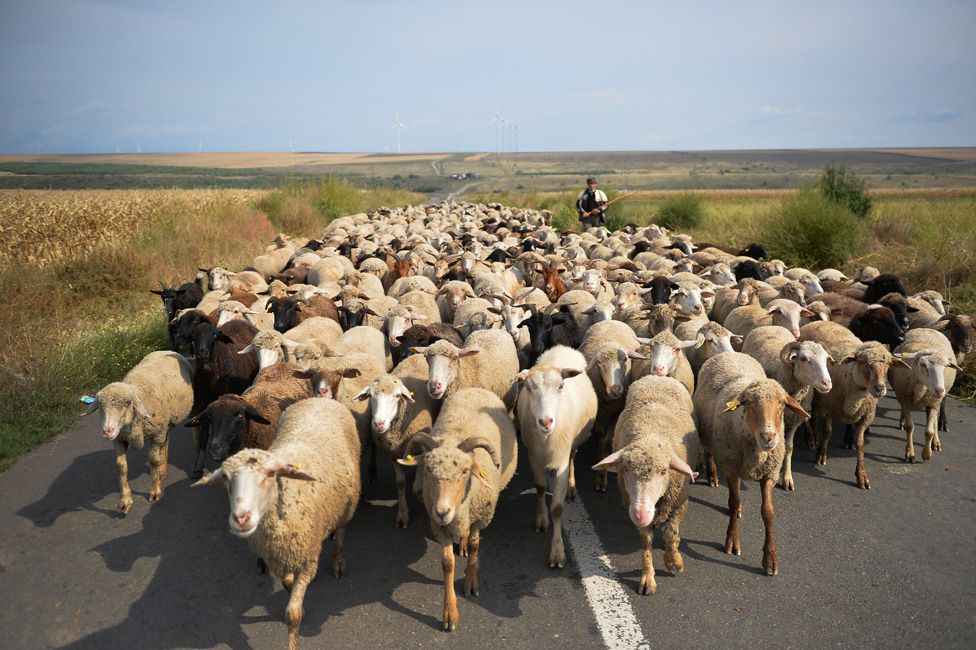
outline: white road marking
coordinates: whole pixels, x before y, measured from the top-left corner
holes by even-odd
[[[644,636],[625,588],[618,579],[582,502],[573,503],[566,501],[563,522],[567,544],[575,559],[581,575],[588,602],[594,614],[606,647],[611,650],[624,649],[649,649],[650,645]]]

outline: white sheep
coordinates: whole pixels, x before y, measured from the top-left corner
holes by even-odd
[[[280,418],[278,435],[269,450],[245,449],[225,460],[219,469],[198,481],[194,486],[223,482],[228,490],[230,505],[229,527],[232,534],[247,539],[250,548],[282,582],[290,594],[285,616],[289,631],[289,650],[296,650],[306,588],[317,573],[320,554],[325,541],[334,535],[332,573],[337,578],[345,571],[344,547],[346,527],[353,516],[360,497],[359,442],[352,416],[343,405],[325,398],[310,398],[296,403],[286,409]]]
[[[831,390],[832,382],[828,367],[835,362],[819,343],[809,341],[799,342],[784,328],[777,326],[762,326],[751,331],[746,337],[741,350],[758,361],[769,378],[777,380],[789,394],[809,412],[813,401],[812,387],[817,393],[825,393]],[[789,412],[784,419],[785,451],[782,485],[785,490],[792,491],[796,489],[791,469],[791,462],[796,430],[804,420]]]
[[[522,384],[516,408],[520,431],[529,457],[529,463],[534,479],[537,497],[535,528],[537,532],[547,532],[549,523],[545,499],[548,475],[553,476],[552,522],[553,531],[548,566],[562,568],[565,564],[566,556],[562,534],[562,515],[567,494],[572,501],[576,498],[574,463],[577,449],[590,436],[597,412],[597,398],[590,380],[586,374],[586,360],[580,352],[564,346],[555,346],[541,355],[532,368],[520,372],[517,377]]]
[[[109,384],[97,393],[91,410],[100,409],[102,417],[102,435],[115,446],[120,495],[117,510],[126,514],[133,504],[128,479],[127,451],[129,447],[142,448],[147,438],[150,444],[149,456],[152,482],[148,501],[159,501],[163,492],[162,484],[168,473],[169,431],[188,417],[193,407],[193,368],[190,361],[172,351],[157,351],[149,354],[127,373],[122,381]]]
[[[506,405],[494,394],[482,388],[465,388],[448,397],[430,434],[418,433],[408,443],[406,458],[398,461],[405,465],[421,464],[423,469],[423,501],[428,512],[433,538],[443,547],[441,557],[444,580],[443,628],[447,631],[455,631],[459,618],[454,583],[454,543],[460,543],[462,555],[468,554],[463,593],[479,595],[478,569],[481,531],[489,525],[493,517],[500,491],[505,488],[514,474],[517,462],[517,446],[515,430]]]
[[[694,391],[694,372],[684,352],[701,346],[704,341],[703,335],[696,340],[680,341],[670,332],[662,332],[649,339],[640,340],[642,344],[637,352],[647,357],[647,361],[639,360],[633,360],[628,378],[631,385],[640,378],[650,375],[672,377],[681,383],[688,391],[689,397]]]
[[[621,498],[640,537],[642,549],[642,573],[637,593],[644,595],[656,593],[651,547],[653,526],[662,529],[665,549],[665,567],[675,575],[685,572],[684,561],[679,551],[681,523],[688,509],[687,479],[694,481],[698,474],[692,470],[691,464],[697,464],[701,454],[700,445],[692,416],[693,405],[691,397],[680,383],[669,377],[647,376],[632,384],[614,433],[613,452],[592,468],[605,471],[612,468],[616,470]]]
[[[425,355],[429,368],[427,391],[432,398],[439,400],[464,388],[477,387],[486,389],[498,396],[510,410],[514,407],[516,390],[511,378],[518,372],[519,364],[515,346],[511,336],[500,330],[482,330],[473,333],[465,339],[463,348],[458,348],[446,340],[439,340],[426,347],[416,347],[412,351]]]
[[[915,453],[913,442],[914,424],[911,417],[913,411],[924,410],[926,414],[926,438],[922,453],[922,461],[931,460],[933,450],[941,451],[937,422],[942,403],[953,386],[957,371],[963,370],[955,361],[955,354],[949,341],[942,333],[932,329],[923,328],[907,331],[904,342],[894,350],[894,356],[908,364],[908,368],[892,366],[889,379],[901,408],[902,426],[906,433],[905,461],[914,463]]]

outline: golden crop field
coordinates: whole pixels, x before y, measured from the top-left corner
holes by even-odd
[[[97,249],[122,245],[131,240],[137,232],[171,209],[182,210],[193,214],[206,215],[219,203],[229,201],[239,203],[253,202],[265,194],[263,190],[182,190],[167,190],[0,191],[0,268],[16,263],[42,267],[59,260],[81,257]]]

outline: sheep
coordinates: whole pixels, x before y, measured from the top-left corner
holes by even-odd
[[[759,304],[765,307],[772,301],[778,299],[783,299],[790,300],[799,304],[802,306],[806,306],[805,296],[806,290],[803,284],[797,281],[790,280],[779,284],[774,288],[769,290],[760,290],[758,294]]]
[[[641,340],[642,345],[637,352],[647,357],[647,361],[637,360],[633,362],[627,379],[631,385],[640,378],[648,375],[672,377],[681,383],[691,396],[694,391],[694,374],[688,359],[683,352],[693,348],[699,348],[704,341],[704,337],[700,337],[696,340],[680,341],[670,332],[663,332],[650,339]]]
[[[687,478],[694,482],[698,475],[691,467],[700,458],[700,445],[692,416],[693,403],[690,396],[677,381],[668,377],[646,376],[631,385],[626,404],[614,430],[613,452],[592,467],[599,471],[616,467],[620,496],[641,539],[642,555],[642,574],[637,590],[640,595],[656,593],[651,547],[653,526],[663,529],[666,568],[675,575],[685,572],[684,561],[679,551],[681,523],[688,509]]]
[[[304,320],[293,327],[283,332],[284,338],[295,343],[313,343],[321,347],[329,347],[334,346],[343,333],[341,327],[335,320],[319,316],[315,316]]]
[[[726,352],[709,359],[701,368],[696,392],[693,397],[695,422],[703,445],[725,474],[729,491],[729,522],[724,549],[727,554],[742,555],[738,521],[741,510],[740,483],[741,478],[757,480],[761,483],[762,501],[761,513],[765,529],[762,566],[768,576],[778,575],[778,563],[774,532],[773,486],[778,478],[784,455],[784,413],[786,409],[805,419],[810,417],[802,406],[775,380],[767,378],[759,362],[742,353]]]
[[[905,461],[914,463],[915,453],[913,442],[914,424],[911,417],[912,411],[926,410],[926,438],[922,453],[922,461],[931,460],[933,450],[942,451],[938,432],[937,421],[944,399],[953,386],[957,371],[963,370],[957,363],[949,340],[941,333],[935,330],[922,328],[909,331],[904,342],[894,350],[894,356],[908,364],[908,369],[892,366],[889,378],[901,408],[902,426],[906,433]]]
[[[453,325],[465,339],[475,331],[492,329],[501,319],[491,301],[483,298],[466,299],[456,311],[454,316]]]
[[[587,360],[587,373],[597,394],[599,406],[595,427],[598,450],[603,451],[602,456],[609,455],[614,424],[623,407],[630,369],[631,359],[647,360],[645,356],[636,352],[640,345],[633,331],[626,325],[617,321],[606,321],[591,327],[579,350]],[[606,472],[598,474],[596,491],[607,491]]]
[[[831,391],[832,381],[827,364],[835,362],[820,344],[812,341],[798,342],[790,332],[779,326],[762,326],[750,332],[743,343],[742,351],[758,361],[768,377],[779,382],[788,393],[809,412],[813,401],[812,387],[818,394]],[[785,447],[782,486],[784,490],[795,491],[795,482],[791,471],[795,432],[803,420],[790,412],[784,421]]]
[[[696,376],[706,360],[720,353],[734,351],[734,345],[742,345],[743,337],[733,334],[716,322],[707,322],[698,330],[696,338],[701,340],[701,344],[684,349],[693,372]]]
[[[418,291],[432,295],[436,295],[438,290],[436,286],[430,279],[425,276],[412,275],[398,278],[391,286],[386,295],[399,299],[411,292]]]
[[[127,449],[131,446],[141,449],[148,438],[150,445],[149,457],[152,483],[148,499],[152,502],[161,499],[163,491],[162,482],[166,480],[168,471],[169,431],[190,415],[194,403],[193,368],[190,361],[173,351],[156,351],[149,354],[127,373],[121,381],[108,384],[97,393],[91,408],[101,410],[102,436],[114,444],[120,492],[117,511],[128,514],[133,504],[128,478]]]
[[[290,247],[284,247],[275,249],[264,254],[256,256],[253,260],[252,267],[266,278],[281,273],[285,268],[294,252]]]
[[[858,488],[870,490],[870,483],[864,463],[864,432],[875,419],[877,401],[886,394],[886,381],[890,366],[908,366],[902,360],[893,357],[884,346],[876,342],[865,343],[837,323],[819,321],[805,325],[801,330],[800,341],[814,341],[820,344],[835,361],[830,370],[831,378],[834,389],[828,393],[814,395],[813,407],[822,424],[817,457],[817,464],[825,465],[827,458],[827,445],[831,436],[834,417],[854,426],[853,440],[857,453],[855,476]]]
[[[951,301],[945,299],[940,292],[932,290],[927,290],[915,294],[909,298],[910,304],[917,305],[911,300],[921,301],[929,305],[941,316],[947,314],[946,307],[951,306]]]
[[[820,271],[816,274],[818,279],[822,282],[823,281],[843,282],[845,283],[849,282],[849,278],[842,272],[836,269],[828,268]]]
[[[437,294],[437,302],[440,312],[441,322],[453,322],[455,312],[462,302],[466,299],[476,297],[471,287],[467,282],[459,281],[447,281],[440,289]]]
[[[944,314],[940,314],[937,308],[928,301],[914,296],[907,299],[908,304],[913,310],[908,315],[908,329],[927,328],[933,329]]]
[[[536,489],[537,501],[535,528],[537,532],[547,532],[549,523],[545,500],[548,474],[553,476],[552,522],[553,530],[549,558],[549,568],[564,568],[566,556],[562,534],[562,515],[566,497],[575,502],[576,495],[574,463],[577,449],[590,436],[597,412],[597,398],[592,385],[586,374],[586,360],[580,352],[564,346],[556,346],[541,355],[534,366],[519,373],[516,378],[522,385],[516,408],[520,432],[527,451]]]
[[[327,318],[339,323],[339,316],[336,306],[333,301],[325,296],[316,295],[307,301],[300,299],[289,299],[269,298],[265,310],[274,314],[274,328],[278,331],[283,333],[309,318],[318,316]]]
[[[386,367],[387,372],[392,368],[392,358],[384,336],[380,331],[374,328],[363,326],[358,326],[344,332],[334,344],[333,349],[336,353],[343,354],[363,353],[371,356]]]
[[[770,302],[766,308],[751,305],[737,308],[732,311],[723,323],[727,330],[744,338],[753,328],[765,325],[778,325],[784,327],[796,337],[800,335],[800,316],[813,317],[814,313],[792,301],[783,299],[778,299]]]
[[[786,271],[784,275],[787,279],[798,282],[804,287],[807,295],[811,295],[823,293],[824,289],[817,275],[806,269],[798,268],[793,268]]]
[[[346,527],[352,518],[360,497],[359,442],[352,417],[343,405],[325,398],[312,398],[292,404],[282,414],[277,438],[268,450],[246,449],[225,460],[219,469],[195,483],[193,487],[224,482],[228,492],[230,505],[229,528],[232,535],[247,539],[249,548],[260,558],[290,593],[285,615],[289,633],[289,650],[296,650],[306,588],[317,573],[320,554],[326,539],[334,537],[334,549],[331,568],[335,577],[341,576],[345,569],[344,549]]]
[[[231,320],[238,319],[245,320],[253,324],[260,331],[265,332],[274,330],[273,316],[265,312],[259,312],[252,309],[237,301],[229,300],[222,301],[215,312],[218,316],[217,325],[220,326]]]
[[[259,372],[253,385],[240,395],[227,394],[219,397],[188,422],[192,427],[206,427],[207,450],[214,461],[221,462],[234,453],[245,448],[268,449],[274,439],[282,411],[293,403],[311,396],[311,385],[308,375],[297,366],[289,363],[277,363]]]
[[[463,589],[464,594],[479,595],[478,568],[481,530],[490,525],[501,490],[505,488],[514,474],[517,460],[517,447],[515,431],[506,406],[496,395],[484,389],[472,387],[460,390],[448,397],[430,434],[418,433],[411,438],[407,447],[407,457],[398,461],[405,466],[421,464],[423,471],[423,501],[428,513],[433,537],[442,547],[442,564],[444,579],[443,629],[454,632],[460,619],[454,587],[454,553],[452,544],[456,542],[468,556]]]
[[[393,461],[398,499],[396,526],[406,528],[409,523],[409,511],[405,494],[405,479],[402,468],[396,459],[404,457],[407,443],[414,434],[431,428],[442,403],[428,396],[426,388],[429,370],[426,358],[418,354],[405,358],[391,373],[375,379],[353,399],[358,401],[369,400],[369,408],[372,439],[375,445]],[[421,483],[415,482],[415,489]]]
[[[722,324],[735,307],[751,305],[760,305],[758,293],[763,284],[753,278],[743,278],[734,287],[720,288],[716,290],[715,302],[709,316],[712,321]]]
[[[203,292],[199,284],[195,282],[188,282],[176,287],[168,287],[160,281],[161,290],[149,290],[154,294],[159,295],[162,301],[168,322],[172,321],[178,311],[196,307],[203,299]],[[175,340],[171,339],[171,344],[175,347]]]
[[[904,341],[903,329],[910,325],[907,313],[903,313],[904,322],[900,322],[894,311],[887,306],[906,308],[905,299],[897,294],[889,294],[881,299],[887,304],[867,304],[844,295],[829,292],[817,295],[817,300],[824,303],[830,310],[830,320],[846,327],[857,337],[863,341],[877,341],[886,345],[896,346]]]
[[[519,364],[515,347],[511,336],[501,330],[484,330],[472,333],[464,342],[464,347],[460,348],[444,340],[440,340],[426,347],[415,347],[413,352],[425,355],[429,368],[427,391],[433,399],[440,400],[468,387],[478,387],[486,389],[498,396],[510,411],[514,407],[516,392],[511,378],[518,372]]]

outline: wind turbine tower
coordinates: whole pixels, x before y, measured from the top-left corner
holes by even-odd
[[[508,121],[501,116],[498,102],[496,100],[496,112],[494,118],[489,123],[489,125],[496,125],[496,153],[500,153],[503,147],[503,134],[504,124]]]
[[[396,145],[395,150],[398,155],[401,151],[400,144],[400,129],[405,129],[408,127],[401,122],[399,117],[398,110],[395,113],[395,120],[391,128],[395,131],[396,135]]]

